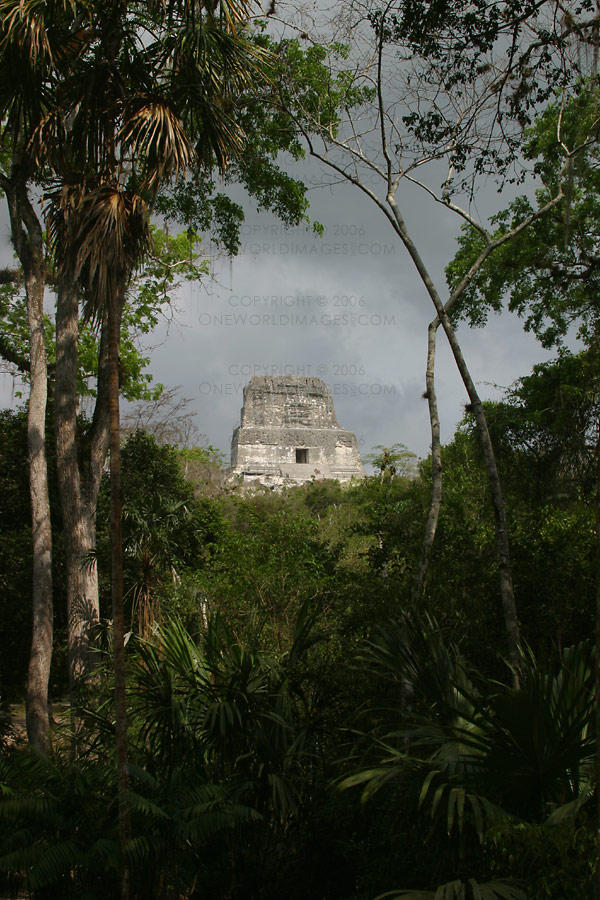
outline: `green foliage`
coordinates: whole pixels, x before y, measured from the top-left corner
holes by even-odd
[[[315,699],[305,667],[307,656],[319,641],[314,619],[307,604],[297,616],[289,649],[277,656],[263,652],[259,629],[250,634],[243,644],[220,617],[209,618],[204,633],[196,640],[175,620],[155,629],[152,640],[141,643],[131,673],[132,751],[159,786],[171,783],[177,771],[194,771],[241,802],[237,819],[246,812],[246,822],[253,827],[244,829],[239,844],[232,834],[228,845],[235,854],[221,873],[205,859],[203,877],[213,884],[213,896],[226,896],[229,877],[238,876],[247,866],[260,868],[252,877],[263,879],[275,863],[278,849],[302,808],[315,802],[311,797],[316,749],[325,736],[313,706]],[[275,858],[262,857],[268,846]]]
[[[78,896],[84,891],[89,898],[117,896],[118,858],[115,808],[105,800],[112,776],[110,767],[88,763],[79,764],[63,763],[25,754],[15,754],[0,762],[0,778],[2,785],[0,812],[2,840],[0,846],[0,871],[7,874],[13,882],[21,883],[29,890],[50,898]]]
[[[284,40],[276,49],[278,55],[280,86],[283,107],[292,110],[296,121],[310,132],[337,135],[341,120],[340,110],[358,110],[362,105],[374,101],[377,90],[369,83],[365,84],[358,80],[352,67],[343,68],[348,57],[348,48],[339,42],[328,46],[313,44],[303,47],[298,39]]]
[[[190,178],[177,180],[172,188],[164,191],[157,199],[155,207],[158,214],[162,215],[167,222],[174,221],[185,226],[186,231],[182,232],[192,238],[198,234],[208,232],[217,245],[222,247],[232,256],[238,252],[240,244],[239,233],[244,216],[242,207],[224,194],[214,193],[215,183],[205,172],[196,171]]]
[[[226,184],[239,184],[256,201],[258,209],[273,212],[285,225],[296,226],[303,222],[309,224],[306,185],[288,174],[279,164],[278,157],[284,151],[297,161],[305,152],[293,121],[282,109],[277,94],[281,78],[280,66],[288,64],[287,59],[294,55],[294,67],[305,68],[300,63],[301,52],[297,41],[280,47],[272,42],[258,24],[259,30],[250,38],[261,51],[268,51],[265,58],[267,81],[259,91],[248,92],[237,101],[236,121],[244,133],[244,151],[231,159],[223,175]],[[191,178],[178,180],[172,188],[162,194],[157,200],[156,211],[167,219],[198,232],[210,232],[211,238],[231,255],[235,255],[240,249],[240,231],[243,220],[243,208],[223,193],[215,192],[215,182],[206,173],[194,172]],[[316,61],[324,59],[323,53],[314,51],[311,63],[313,73],[318,70],[322,83],[327,69]],[[319,233],[321,226],[313,222],[313,229]],[[313,96],[318,98],[318,90],[313,90]],[[343,98],[338,90],[337,101]]]
[[[516,588],[524,632],[535,646],[552,645],[559,647],[577,641],[592,628],[595,590],[595,511],[593,505],[596,478],[597,398],[594,388],[597,378],[596,352],[587,351],[577,355],[563,354],[557,360],[535,367],[532,374],[521,379],[508,391],[505,402],[486,406],[490,430],[496,447],[499,465],[509,500],[509,517]]]
[[[469,414],[444,452],[445,498],[424,599],[431,616],[406,615],[429,497],[426,460],[414,479],[372,477],[350,486],[316,481],[282,493],[218,493],[198,501],[183,474],[185,467],[217,465],[212,448],[173,449],[138,431],[123,444],[126,582],[131,600],[145,591],[158,622],[146,624],[146,640],[130,637],[128,698],[133,836],[127,848],[135,899],[205,893],[215,900],[280,899],[372,900],[373,896],[504,897],[524,895],[551,900],[585,894],[591,876],[590,763],[593,754],[590,653],[580,642],[591,630],[594,510],[588,501],[594,466],[596,408],[594,354],[587,352],[538,367],[487,410],[507,488],[515,573],[523,630],[531,645],[525,679],[517,692],[501,659],[502,627],[492,597],[496,575],[491,514],[481,456]],[[38,897],[117,896],[119,863],[112,742],[111,670],[107,655],[85,715],[87,740],[77,760],[66,762],[67,746],[56,735],[57,758],[44,771],[10,754],[0,775],[0,892],[34,887]],[[0,457],[3,492],[0,520],[9,566],[0,567],[6,659],[28,654],[27,624],[21,624],[28,566],[17,534],[28,527],[24,416],[4,413],[0,422],[7,453]],[[106,493],[99,509],[98,562],[102,579],[107,571]],[[357,804],[353,790],[331,790],[339,782],[358,788],[369,803]],[[421,885],[417,891],[390,890],[395,885]]]
[[[16,411],[0,410],[0,531],[2,546],[0,557],[0,616],[3,622],[0,658],[0,693],[11,701],[21,699],[25,688],[31,636],[32,547],[30,499],[27,448],[27,413],[23,407]],[[61,555],[62,546],[61,521],[54,464],[52,416],[48,416],[49,425],[46,441],[49,451],[49,487],[53,512],[54,549],[53,576],[55,595],[59,597],[64,590],[64,574]],[[66,623],[66,610],[56,603],[54,626],[56,647],[60,650]],[[55,659],[51,678],[54,685],[63,683],[64,673],[59,652]]]
[[[222,619],[210,619],[200,646],[176,621],[157,629],[153,643],[141,644],[138,667],[134,675],[136,686],[134,700],[139,716],[141,746],[148,747],[156,764],[169,767],[202,760],[206,770],[218,781],[241,777],[245,790],[249,785],[248,778],[257,777],[255,754],[262,748],[276,768],[285,768],[285,753],[293,743],[289,719],[291,711],[286,678],[293,663],[293,647],[286,659],[287,674],[276,661],[247,646],[240,645]],[[279,788],[272,793],[273,802],[284,802],[277,816],[284,816],[287,801],[274,773],[264,772],[264,788]]]
[[[385,693],[388,706],[371,705],[364,713],[371,727],[364,733],[378,736],[371,750],[378,764],[347,777],[342,783],[343,789],[363,784],[363,800],[389,788],[393,780],[420,782],[419,807],[432,821],[431,840],[446,836],[449,851],[453,847],[456,867],[460,861],[490,875],[489,856],[495,860],[495,873],[506,874],[499,865],[506,848],[499,835],[507,828],[517,846],[516,822],[538,823],[551,830],[571,823],[592,792],[592,773],[595,750],[592,653],[588,644],[566,649],[558,665],[541,669],[532,655],[528,659],[519,690],[481,677],[469,665],[456,647],[445,645],[436,622],[431,617],[406,616],[399,622],[389,624],[369,646],[363,658],[367,672],[390,679],[396,686],[396,695]],[[457,881],[452,889],[446,884],[430,895],[446,897],[448,891],[466,888]],[[519,872],[526,880],[528,873],[524,866]]]
[[[512,882],[501,879],[483,883],[472,878],[467,881],[457,880],[441,885],[434,891],[391,891],[381,895],[375,900],[382,900],[386,898],[390,900],[439,900],[526,900],[526,894],[516,885]]]
[[[412,63],[416,70],[408,82],[416,99],[415,108],[403,116],[403,124],[415,145],[439,152],[440,146],[452,145],[452,166],[461,173],[471,161],[476,173],[488,172],[505,174],[520,154],[523,128],[531,124],[537,113],[565,86],[576,94],[582,75],[582,58],[569,58],[570,72],[565,72],[565,32],[560,25],[556,32],[547,16],[547,9],[537,4],[522,5],[516,0],[505,0],[500,4],[479,0],[469,5],[433,3],[422,0],[412,0],[408,3],[395,3],[382,10],[374,10],[367,16],[374,32]],[[493,127],[495,116],[502,130],[495,140],[481,140],[481,122],[465,122],[457,109],[454,119],[443,102],[438,101],[440,87],[455,97],[466,97],[475,87],[478,104],[491,99],[492,110],[484,127]],[[506,72],[500,82],[486,79],[497,51],[503,56],[508,41],[512,49]],[[435,102],[423,104],[423,81],[433,86]],[[590,7],[584,3],[570,13],[586,15]]]
[[[525,637],[544,656],[554,656],[564,645],[578,641],[593,628],[595,562],[594,547],[595,512],[592,502],[596,473],[595,452],[597,412],[595,357],[593,353],[576,356],[565,355],[553,363],[543,364],[513,386],[502,403],[485,405],[506,497],[516,598]],[[443,448],[444,497],[426,585],[426,600],[443,628],[483,672],[500,675],[502,671],[489,647],[503,648],[502,621],[492,599],[497,578],[492,512],[481,451],[472,419],[468,414],[451,443]],[[374,622],[378,611],[391,616],[395,606],[408,600],[430,497],[428,462],[420,464],[420,477],[408,483],[368,478],[354,490],[353,527],[363,538],[361,560],[368,565],[361,586],[367,593]]]
[[[185,478],[193,484],[195,496],[199,498],[217,497],[221,494],[226,476],[226,470],[224,466],[225,458],[221,451],[211,445],[184,448],[179,450],[182,470]]]
[[[316,519],[321,519],[325,514],[333,508],[339,507],[343,501],[344,497],[344,492],[342,487],[339,482],[326,480],[318,481],[315,479],[307,483],[304,493],[304,503],[307,508]]]
[[[119,850],[113,764],[103,753],[100,758],[66,762],[13,753],[10,757],[0,762],[0,821],[2,825],[0,844],[0,871],[13,886],[21,886],[46,900],[70,897],[110,898],[119,896]],[[206,860],[208,848],[224,834],[258,818],[251,809],[232,801],[226,789],[205,783],[199,770],[177,772],[161,781],[134,765],[131,770],[131,787],[128,798],[132,817],[132,837],[124,849],[132,876],[132,897],[165,898],[170,889],[190,890]]]
[[[198,280],[207,273],[206,261],[199,262],[196,251],[198,240],[196,235],[183,232],[177,235],[169,235],[153,226],[153,251],[130,286],[129,301],[123,311],[120,347],[120,374],[122,395],[128,400],[150,399],[161,393],[162,385],[151,387],[152,375],[145,371],[150,360],[140,349],[140,339],[156,326],[164,308],[171,302],[171,296],[182,280]],[[29,345],[26,302],[22,287],[18,284],[0,286],[0,354],[9,361],[17,361],[21,375],[26,381],[29,362]],[[93,322],[81,320],[78,339],[78,394],[82,397],[95,397],[98,370],[99,334]],[[45,319],[45,339],[51,380],[53,376],[56,353],[53,316],[47,315]]]
[[[371,452],[364,457],[364,461],[378,471],[382,478],[387,473],[393,477],[397,474],[404,477],[410,477],[415,475],[416,471],[416,455],[410,451],[403,443],[396,443],[388,447],[378,445],[372,448]]]
[[[561,346],[571,326],[577,323],[580,335],[589,346],[598,331],[598,245],[600,238],[600,190],[597,133],[598,94],[592,85],[585,87],[566,104],[557,101],[543,112],[528,133],[524,153],[545,185],[537,192],[535,201],[522,195],[492,218],[495,239],[513,228],[546,203],[557,186],[564,144],[576,151],[564,177],[564,197],[562,202],[492,254],[470,282],[453,312],[454,319],[463,318],[476,327],[485,324],[489,311],[500,312],[508,296],[508,308],[524,318],[526,330],[532,331],[545,347]],[[485,246],[480,233],[466,224],[459,239],[459,250],[446,271],[449,287],[454,289]]]
[[[187,463],[194,463],[222,465],[225,461],[225,456],[223,452],[211,445],[205,446],[198,446],[190,448],[183,448],[179,451],[181,459]]]
[[[367,602],[361,605],[361,615],[365,616],[370,606],[373,624],[392,615],[394,610],[409,596],[409,588],[416,561],[418,543],[422,534],[421,506],[416,494],[409,489],[398,478],[391,481],[371,478],[358,488],[356,494],[357,513],[351,527],[361,542],[359,546],[359,558],[365,565],[359,591]]]
[[[553,500],[591,497],[595,479],[596,425],[600,411],[598,395],[595,386],[599,379],[597,352],[588,350],[578,354],[562,353],[556,360],[535,366],[531,374],[520,379],[507,391],[505,403],[490,406],[490,427],[500,449],[511,448],[513,459],[511,469],[521,469],[511,477],[522,480],[526,466],[527,481],[523,486],[528,500],[543,496],[544,490],[553,492],[545,497]]]
[[[407,617],[392,625],[388,616],[406,604],[428,501],[427,480],[369,478],[354,487],[318,481],[281,494],[223,495],[196,504],[180,465],[211,451],[177,452],[138,432],[123,447],[129,587],[135,586],[145,549],[155,561],[154,595],[163,614],[144,642],[132,637],[128,643],[132,840],[127,849],[135,900],[203,891],[216,900],[319,896],[332,900],[369,900],[387,890],[389,896],[510,896],[510,891],[557,900],[563,872],[584,892],[593,835],[586,818],[589,788],[590,726],[589,656],[582,648],[564,651],[559,662],[534,615],[547,616],[546,634],[553,630],[548,590],[568,552],[562,521],[577,546],[586,544],[574,474],[561,481],[561,467],[544,463],[544,453],[528,456],[531,446],[551,447],[561,432],[537,375],[529,386],[540,402],[539,435],[533,398],[521,416],[518,398],[511,398],[496,426],[506,422],[506,467],[516,453],[523,472],[541,467],[527,504],[514,509],[511,527],[522,532],[521,580],[528,566],[548,579],[526,606],[528,628],[541,652],[531,656],[527,679],[518,693],[504,683],[485,580],[495,577],[487,495],[479,453],[468,419],[444,454],[448,501],[429,581],[427,603],[439,620]],[[44,896],[106,896],[119,888],[109,664],[95,688],[94,709],[85,713],[89,744],[76,765],[55,760],[61,775],[30,770],[22,777],[3,769],[0,784],[14,793],[15,807],[0,808],[0,852],[6,885],[24,886],[28,870]],[[563,582],[564,636],[585,634]],[[362,789],[368,804],[356,804],[352,791],[331,791],[332,780]],[[33,848],[45,864],[39,869],[19,867]],[[48,804],[49,818],[40,817],[32,799]],[[101,573],[106,570],[101,528],[98,552]],[[549,514],[544,523],[532,524],[543,503]],[[422,885],[414,891],[389,890],[393,885]],[[522,884],[522,889],[504,880],[508,873]]]
[[[235,499],[227,503],[228,527],[214,555],[211,566],[205,570],[204,590],[210,611],[220,611],[232,622],[242,626],[257,618],[278,648],[285,647],[290,638],[292,623],[303,603],[308,600],[318,609],[330,601],[330,585],[335,565],[336,551],[320,538],[317,524],[311,517],[292,508],[288,503],[270,495],[258,496],[250,500]]]
[[[210,500],[195,500],[193,486],[183,477],[178,450],[168,445],[159,445],[153,437],[141,431],[136,431],[128,437],[122,449],[123,542],[124,554],[125,585],[130,611],[131,626],[145,635],[155,620],[175,612],[191,623],[197,618],[198,589],[192,589],[196,578],[188,574],[192,567],[200,571],[213,554],[223,527],[218,509]],[[108,570],[109,536],[105,524],[98,532],[98,553],[101,571]],[[101,523],[109,504],[108,481],[104,478],[99,499],[99,516]]]
[[[21,285],[15,283],[0,285],[0,356],[12,364],[21,377],[27,379],[29,364],[29,337],[26,299]],[[53,347],[52,340],[53,324],[49,316],[44,316],[45,330],[45,339],[48,349]],[[49,356],[49,364],[53,364],[54,356],[51,349]]]
[[[587,816],[571,816],[565,821],[555,824],[550,821],[541,825],[521,822],[505,824],[494,836],[494,865],[499,870],[510,870],[516,878],[528,884],[529,896],[539,900],[577,900],[584,896],[592,896],[591,888],[596,850],[594,840],[595,836],[590,811]]]

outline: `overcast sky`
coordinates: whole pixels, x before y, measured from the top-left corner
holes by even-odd
[[[232,431],[239,422],[243,388],[254,374],[295,374],[321,377],[330,388],[340,424],[356,434],[363,455],[375,445],[401,442],[421,457],[427,454],[430,442],[427,406],[423,397],[427,326],[434,311],[410,260],[383,215],[351,185],[321,185],[310,189],[311,217],[326,226],[323,238],[302,227],[287,229],[271,215],[260,214],[247,202],[241,255],[230,261],[213,257],[214,277],[201,284],[184,284],[177,296],[177,322],[161,326],[152,337],[150,372],[169,388],[180,386],[181,397],[189,398],[196,425],[209,442],[229,455]],[[492,385],[507,386],[536,362],[549,358],[514,315],[493,316],[486,329],[470,331],[465,325],[458,330],[467,360],[483,398],[497,398],[501,394]],[[407,221],[426,261],[439,284],[443,285],[443,269],[454,253],[459,220],[409,185]],[[436,377],[444,443],[450,440],[463,411],[466,395],[440,330]],[[298,177],[326,180],[309,160],[296,167]],[[3,405],[14,404],[11,378],[0,376]],[[3,216],[3,259],[10,259],[9,229]]]
[[[181,394],[190,399],[199,429],[212,444],[229,454],[232,430],[239,422],[243,388],[254,374],[295,374],[321,377],[330,388],[340,424],[356,433],[363,455],[375,445],[401,442],[420,456],[427,455],[430,442],[427,404],[423,398],[427,327],[434,310],[409,258],[380,211],[350,185],[322,186],[310,190],[311,216],[326,227],[322,238],[303,228],[285,229],[277,220],[247,205],[241,254],[231,262],[214,260],[215,279],[200,286],[186,284],[178,296],[179,320],[153,349],[151,370],[155,378],[170,387],[181,385]],[[493,317],[485,329],[472,331],[463,325],[459,332],[466,357],[483,398],[496,398],[501,395],[493,385],[506,386],[548,356],[531,336],[524,333],[520,320],[508,314]],[[454,254],[458,219],[409,185],[407,221],[433,275],[443,287],[444,267]],[[466,395],[441,330],[436,377],[444,443],[450,440],[463,411]],[[299,165],[298,175],[315,176],[315,167],[308,162]]]

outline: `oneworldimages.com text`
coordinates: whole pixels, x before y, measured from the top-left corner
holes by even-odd
[[[325,256],[370,256],[381,257],[392,256],[397,253],[397,247],[393,245],[383,244],[376,242],[337,242],[321,241],[298,243],[272,243],[256,241],[242,243],[239,249],[239,253],[254,256],[260,255],[312,257]]]
[[[217,315],[206,312],[200,314],[198,321],[201,326],[206,327],[212,326],[231,327],[241,326],[260,327],[319,327],[323,326],[348,327],[396,327],[395,315],[360,313],[319,314],[301,313],[229,313]]]

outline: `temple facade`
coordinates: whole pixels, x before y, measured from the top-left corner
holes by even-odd
[[[338,424],[331,396],[325,383],[318,378],[295,376],[255,376],[245,388],[240,426],[233,433],[231,453],[232,474],[240,477],[244,483],[255,482],[271,487],[298,484],[314,479],[337,479],[343,482],[364,476],[356,436]]]

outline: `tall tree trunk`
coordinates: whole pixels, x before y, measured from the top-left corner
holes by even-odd
[[[78,294],[71,284],[64,281],[58,284],[56,324],[56,378],[55,401],[57,459],[58,480],[64,525],[67,578],[67,599],[70,697],[73,708],[80,702],[85,683],[93,668],[93,660],[89,649],[90,631],[99,618],[99,608],[95,562],[90,556],[94,543],[93,527],[84,512],[78,452],[77,425],[78,394],[77,390],[78,356],[77,348],[79,313]]]
[[[29,745],[46,754],[50,747],[50,731],[48,701],[48,690],[52,652],[53,630],[52,573],[52,540],[45,437],[47,394],[47,360],[44,339],[43,305],[45,289],[45,256],[41,225],[29,198],[24,178],[19,168],[18,154],[14,154],[10,177],[2,177],[0,183],[8,199],[12,241],[23,270],[27,301],[30,350],[30,392],[28,408],[28,454],[32,525],[33,558],[32,589],[33,624],[26,697],[26,724]]]
[[[69,653],[69,679],[71,702],[76,705],[93,671],[94,658],[90,648],[90,631],[99,618],[98,572],[95,558],[97,497],[108,444],[108,328],[102,328],[100,340],[97,387],[93,418],[83,453],[77,434],[78,384],[79,297],[70,280],[61,279],[57,292],[56,333],[56,437],[59,490],[65,528],[65,549],[67,576],[68,641]]]
[[[439,325],[439,318],[437,317],[428,325],[428,344],[426,378],[426,396],[428,403],[431,433],[432,489],[430,505],[413,592],[413,605],[417,605],[421,599],[424,583],[428,568],[431,551],[434,543],[442,500],[442,472],[440,426],[435,385],[435,362],[437,330]]]
[[[471,410],[475,420],[483,452],[486,472],[494,512],[496,547],[504,620],[508,646],[508,658],[513,670],[513,679],[515,687],[519,686],[522,661],[520,633],[513,586],[506,511],[492,443],[482,403],[465,361],[457,338],[446,312],[442,307],[440,318],[470,400]]]
[[[33,572],[32,591],[33,617],[32,640],[28,670],[26,704],[26,723],[29,745],[45,753],[50,749],[50,734],[48,700],[48,689],[52,655],[53,627],[52,570],[52,540],[45,437],[47,395],[47,361],[44,340],[43,304],[44,280],[29,274],[25,280],[27,293],[30,351],[30,392],[28,408],[28,448],[33,544]]]
[[[130,813],[126,795],[129,788],[125,658],[124,634],[123,587],[121,477],[119,403],[119,359],[120,315],[124,299],[123,294],[112,293],[108,305],[109,349],[110,473],[111,500],[110,504],[111,564],[114,665],[115,699],[115,716],[118,794],[119,832],[122,857],[121,868],[121,900],[129,900],[129,872],[123,853],[124,848],[130,837]]]
[[[406,225],[393,195],[388,193],[387,201],[393,213],[396,231],[405,246],[434,305],[438,317],[446,335],[459,372],[469,398],[484,456],[486,473],[494,512],[496,547],[499,574],[501,598],[507,641],[508,657],[512,667],[514,684],[518,687],[522,661],[520,642],[520,632],[514,594],[505,506],[492,443],[483,406],[446,309],[419,253],[407,230]]]

